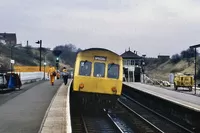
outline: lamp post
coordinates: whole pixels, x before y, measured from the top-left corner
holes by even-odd
[[[52,51],[48,51],[43,54],[44,58],[44,65],[43,63],[44,67],[44,81],[45,79],[45,69],[47,64],[46,61],[46,56]]]
[[[42,40],[38,40],[38,41],[34,43],[40,44],[40,69],[39,69],[41,72],[41,52],[42,44]]]
[[[194,50],[195,62],[194,60],[195,66],[195,71],[194,75],[195,83],[195,95],[196,93],[196,48],[200,47],[200,44],[195,45],[189,47],[193,49],[194,47],[195,52]]]
[[[45,72],[46,62],[44,62],[44,81],[45,79]]]

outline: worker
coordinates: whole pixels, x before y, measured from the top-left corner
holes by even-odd
[[[64,84],[66,85],[68,81],[68,75],[66,67],[63,67],[62,75],[63,77]]]
[[[48,75],[48,79],[50,75],[50,82],[53,87],[55,79],[56,73],[56,71],[54,67],[50,65],[49,66]]]

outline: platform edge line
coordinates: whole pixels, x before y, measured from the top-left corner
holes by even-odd
[[[68,102],[65,103],[69,105],[68,108],[66,109],[66,115],[67,115],[67,112],[68,112],[69,116],[66,116],[68,118],[65,120],[68,121],[66,122],[66,133],[72,133],[72,129],[71,129],[71,116],[70,116],[71,112],[70,112],[70,100],[69,100],[69,97],[70,97],[70,86],[71,86],[73,79],[70,82],[68,86],[67,100]],[[67,122],[69,122],[68,124]],[[69,103],[68,102],[69,102]],[[67,107],[67,106],[66,106]]]

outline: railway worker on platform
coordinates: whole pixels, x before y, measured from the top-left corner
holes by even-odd
[[[63,67],[62,73],[64,84],[66,85],[68,81],[68,73],[66,67]]]
[[[50,76],[50,82],[53,87],[55,79],[56,73],[56,71],[54,67],[50,65],[49,64],[48,77]]]

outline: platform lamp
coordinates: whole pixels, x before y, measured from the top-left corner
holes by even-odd
[[[195,62],[194,60],[195,68],[194,78],[195,80],[195,95],[196,93],[196,55],[197,51],[196,50],[199,46],[200,48],[200,44],[195,45],[189,47],[192,49],[194,48],[195,52],[194,50]]]
[[[44,81],[45,79],[45,74],[46,62],[44,62]]]
[[[40,50],[39,48],[40,52],[40,65],[39,69],[41,72],[41,56],[42,44],[42,40],[39,40],[36,42],[35,43],[40,45]]]

